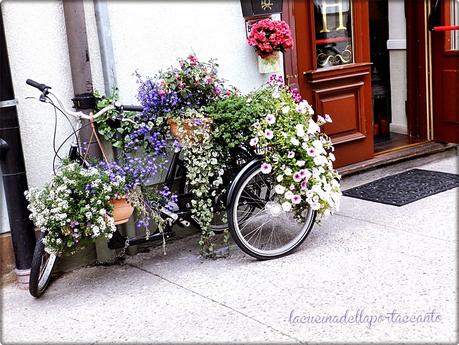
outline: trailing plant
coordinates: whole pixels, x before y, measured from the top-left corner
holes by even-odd
[[[184,119],[177,119],[178,130],[184,150],[184,159],[187,170],[186,177],[193,197],[191,201],[192,210],[192,214],[201,228],[201,236],[199,241],[202,255],[208,257],[214,257],[214,245],[213,241],[214,233],[211,228],[211,223],[214,216],[213,211],[213,201],[218,189],[223,183],[222,177],[224,172],[219,161],[220,153],[217,151],[212,139],[212,134],[210,126],[203,125],[208,119],[194,109],[188,109]],[[187,121],[187,119],[192,119],[192,121]]]
[[[170,202],[175,200],[176,196],[165,187],[155,186],[146,187],[148,180],[157,174],[167,164],[166,153],[167,142],[163,134],[159,132],[151,121],[144,122],[142,115],[134,112],[124,112],[120,114],[116,111],[111,111],[97,119],[97,131],[115,147],[119,149],[118,162],[99,162],[99,167],[108,172],[111,179],[121,176],[126,179],[126,195],[130,203],[134,206],[137,215],[136,226],[144,229],[148,238],[150,231],[151,220],[157,225],[159,230],[162,231],[167,222],[161,215],[159,210]],[[102,96],[99,92],[95,93],[96,101],[96,111],[108,106],[118,99],[118,92],[116,88],[110,96]]]
[[[277,78],[272,78],[269,83],[256,92],[253,98],[259,101],[264,100],[267,111],[263,117],[251,125],[253,136],[250,140],[250,145],[261,150],[263,158],[262,172],[266,174],[273,173],[276,180],[275,191],[285,212],[293,211],[300,221],[306,209],[310,207],[321,215],[329,214],[338,207],[341,194],[339,186],[339,175],[333,168],[334,155],[331,140],[321,131],[320,126],[332,121],[329,115],[317,115],[317,122],[311,117],[314,113],[311,107],[306,100],[297,103],[287,87]]]

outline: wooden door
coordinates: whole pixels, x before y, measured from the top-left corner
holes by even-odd
[[[459,30],[448,30],[445,26],[459,26],[459,1],[455,0],[439,0],[439,4],[441,11],[441,25],[436,27],[440,29],[447,29],[446,31],[433,31],[431,35],[432,49],[432,75],[433,109],[434,139],[439,141],[459,143]]]
[[[336,149],[336,167],[342,166],[372,158],[374,150],[373,145],[373,119],[371,89],[371,75],[368,8],[368,2],[361,0],[313,0],[299,1],[285,1],[283,17],[290,25],[294,33],[296,44],[294,50],[286,55],[285,65],[286,75],[291,84],[297,84],[303,97],[311,103],[317,114],[328,114],[333,118],[333,123],[325,125],[325,132],[331,137]]]

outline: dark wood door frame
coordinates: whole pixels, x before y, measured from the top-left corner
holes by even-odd
[[[430,52],[427,23],[427,10],[426,1],[412,1],[405,1],[406,26],[407,62],[407,101],[406,108],[408,128],[409,135],[416,138],[425,139],[429,139],[428,122],[428,115],[430,112],[430,98],[428,73],[429,69],[429,56]]]
[[[452,46],[451,37],[451,31],[432,32],[431,36],[432,58],[432,104],[433,130],[434,140],[444,142],[459,143],[459,99],[456,94],[459,92],[459,51],[456,47]],[[440,25],[452,25],[451,16],[455,14],[451,12],[450,1],[446,0],[442,0],[438,2],[441,10],[440,17]]]
[[[370,59],[369,44],[369,32],[368,1],[352,1],[353,25],[353,41],[354,63],[328,68],[317,68],[317,56],[315,46],[315,36],[314,5],[313,1],[284,0],[283,19],[288,22],[295,36],[295,48],[285,53],[285,74],[290,85],[294,85],[298,87],[303,97],[309,101],[319,114],[329,113],[336,120],[331,124],[325,125],[325,132],[330,135],[335,145],[337,160],[334,164],[338,167],[372,158],[374,153],[373,144]]]

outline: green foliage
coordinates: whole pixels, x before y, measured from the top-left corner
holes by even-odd
[[[112,143],[114,147],[121,149],[125,146],[126,140],[126,136],[133,131],[137,126],[135,122],[136,112],[124,112],[122,117],[125,121],[121,121],[120,114],[115,110],[111,110],[96,119],[98,133],[106,140]],[[105,96],[95,89],[94,94],[96,100],[96,105],[95,109],[96,112],[112,104],[119,99],[119,90],[115,88],[110,96]]]

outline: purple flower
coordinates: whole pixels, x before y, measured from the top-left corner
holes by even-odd
[[[258,143],[258,138],[254,137],[256,138],[252,138],[250,141],[250,146],[256,146]]]
[[[289,90],[290,93],[295,103],[298,103],[302,101],[302,99],[301,95],[298,90],[298,89],[294,87],[290,87]]]
[[[71,221],[70,223],[70,227],[72,228],[76,228],[79,224],[79,222],[77,221]]]
[[[264,174],[269,174],[272,170],[272,166],[268,163],[263,163],[261,166],[261,172]]]
[[[289,151],[287,157],[290,158],[294,158],[295,154],[293,151]]]

